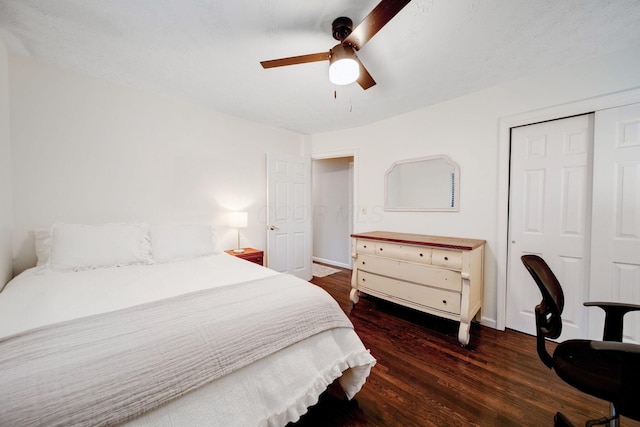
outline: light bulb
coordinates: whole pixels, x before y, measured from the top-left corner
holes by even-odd
[[[329,71],[329,78],[332,83],[336,85],[346,85],[355,82],[359,76],[359,64],[355,59],[349,58],[345,58],[334,61],[330,64]]]

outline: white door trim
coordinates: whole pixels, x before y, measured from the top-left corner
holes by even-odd
[[[631,90],[609,94],[527,112],[508,116],[499,119],[498,151],[498,190],[497,223],[498,221],[496,254],[497,266],[497,282],[496,329],[504,331],[506,323],[506,301],[508,250],[508,214],[509,192],[510,140],[510,131],[512,127],[520,126],[602,110],[640,102],[640,87]]]

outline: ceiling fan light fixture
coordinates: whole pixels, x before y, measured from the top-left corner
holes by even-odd
[[[360,66],[358,61],[357,61],[354,49],[350,46],[346,46],[339,44],[331,50],[329,73],[330,82],[336,85],[348,85],[358,80],[360,72]]]
[[[377,84],[366,68],[358,59],[356,53],[408,4],[412,0],[380,0],[371,12],[354,28],[352,19],[344,16],[336,18],[332,23],[332,32],[333,38],[341,42],[328,51],[271,60],[260,62],[263,68],[270,68],[330,60],[329,75],[330,81],[336,85],[347,85],[357,81],[358,84],[364,91]]]

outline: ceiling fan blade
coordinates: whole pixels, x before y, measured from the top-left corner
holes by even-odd
[[[358,60],[360,68],[360,73],[357,82],[362,88],[362,89],[366,90],[371,87],[377,84],[368,71],[364,66],[361,61]]]
[[[324,52],[320,53],[317,53],[278,59],[263,61],[260,62],[263,68],[267,69],[268,68],[278,67],[299,64],[329,60],[330,56],[330,52]]]
[[[379,31],[399,12],[412,0],[382,0],[364,19],[351,33],[344,41],[345,42],[352,45],[356,50],[360,49]]]

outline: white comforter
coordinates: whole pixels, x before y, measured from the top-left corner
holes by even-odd
[[[25,271],[10,282],[0,294],[0,337],[47,324],[115,310],[198,290],[238,283],[278,274],[274,271],[223,253],[189,260],[149,265],[134,265],[123,267],[103,268],[78,271],[53,271],[46,268],[35,268]]]
[[[269,425],[282,425],[295,420],[317,401],[317,396],[335,379],[340,377],[340,383],[350,398],[359,391],[375,361],[352,330],[338,329],[315,335],[173,401],[130,422],[130,425],[168,426],[187,425],[191,426],[210,425],[230,426]],[[73,272],[53,272],[41,269],[32,269],[15,278],[0,295],[0,337],[43,325],[118,309],[214,286],[223,286],[278,274],[272,271],[225,254],[191,260],[150,266],[134,266]]]

